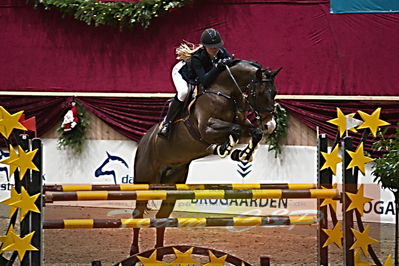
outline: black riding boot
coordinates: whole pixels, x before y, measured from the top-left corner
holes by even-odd
[[[167,138],[169,135],[172,127],[172,123],[180,111],[183,105],[183,103],[178,100],[176,96],[172,101],[170,105],[166,116],[163,122],[162,127],[158,132],[158,135]]]

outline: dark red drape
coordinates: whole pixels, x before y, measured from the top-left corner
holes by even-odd
[[[35,9],[24,0],[8,0],[0,9],[0,90],[33,91],[134,92],[174,92],[170,77],[170,70],[175,61],[174,50],[183,39],[197,43],[202,30],[207,27],[216,27],[222,34],[226,48],[238,58],[255,60],[271,68],[284,67],[277,81],[280,94],[343,95],[398,95],[397,74],[399,67],[399,14],[354,14],[330,15],[328,1],[255,1],[243,0],[239,1],[199,0],[154,19],[148,30],[139,27],[132,30],[122,30],[106,26],[97,27],[89,26],[68,16],[64,18],[57,10]]]
[[[166,98],[112,98],[78,97],[77,99],[84,107],[120,133],[135,141],[139,140],[152,125],[162,120],[166,110]],[[361,110],[370,114],[378,107],[382,107],[381,119],[392,123],[391,127],[395,127],[399,121],[399,102],[341,101],[279,100],[278,102],[286,108],[290,114],[297,118],[310,128],[314,130],[319,127],[321,133],[327,133],[332,140],[337,132],[337,126],[325,122],[337,117],[336,107],[339,107],[346,114],[352,113]],[[73,97],[10,97],[0,96],[0,105],[4,106],[11,114],[21,110],[25,111],[26,117],[36,116],[37,120],[37,129],[39,138],[56,124],[60,124],[66,111],[70,106]],[[355,145],[359,141],[361,134],[359,133],[355,134],[351,133],[354,137]],[[366,149],[370,148],[373,140],[369,140],[366,144]]]

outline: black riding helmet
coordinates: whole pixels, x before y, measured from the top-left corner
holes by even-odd
[[[200,41],[203,46],[210,48],[218,48],[222,47],[224,43],[222,39],[221,38],[220,33],[216,30],[212,28],[208,28],[202,33]]]

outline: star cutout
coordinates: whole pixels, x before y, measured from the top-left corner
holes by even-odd
[[[360,115],[364,122],[358,127],[358,129],[369,128],[374,137],[376,137],[378,127],[388,125],[390,125],[391,124],[383,120],[379,119],[381,110],[381,108],[379,107],[370,115],[364,112],[360,111],[358,111],[359,115]]]
[[[357,148],[355,152],[349,151],[347,150],[348,153],[352,159],[347,168],[348,169],[352,168],[357,166],[364,176],[365,174],[365,164],[374,160],[373,158],[368,157],[364,155],[363,142],[357,147]]]
[[[212,251],[208,250],[209,256],[209,263],[203,265],[206,266],[223,266],[225,265],[225,261],[227,257],[227,255],[224,255],[218,258],[214,255]]]
[[[157,260],[157,250],[153,250],[155,251],[149,256],[151,257],[146,258],[141,256],[137,256],[137,257],[144,266],[154,266],[167,265],[164,262],[160,261]]]
[[[368,246],[370,245],[378,242],[377,240],[372,238],[368,236],[369,234],[369,226],[366,226],[363,232],[360,232],[352,228],[351,229],[356,239],[356,240],[352,246],[351,245],[350,250],[357,248],[361,248],[363,252],[363,253],[367,258],[369,255],[368,250]]]
[[[319,170],[327,169],[325,168],[330,168],[335,176],[336,174],[336,167],[338,163],[342,162],[342,158],[338,156],[339,149],[337,144],[336,146],[331,153],[321,152],[325,160],[325,162],[321,169]]]
[[[341,230],[341,223],[339,220],[336,225],[335,225],[333,229],[323,229],[324,232],[328,235],[328,239],[326,241],[323,246],[323,248],[333,243],[339,248],[342,248],[342,243],[343,233]]]
[[[359,251],[360,250],[355,250],[354,255],[355,265],[358,266],[371,266],[373,265],[369,263],[364,261],[361,261],[361,257],[360,257],[361,255]]]
[[[7,233],[5,236],[0,236],[0,242],[2,242],[2,247],[0,249],[0,254],[2,254],[5,248],[14,243],[13,235],[15,235],[15,231],[13,225],[11,224]]]
[[[0,162],[0,163],[9,165],[10,167],[10,176],[14,173],[17,168],[17,166],[13,164],[14,162],[18,160],[19,156],[17,152],[13,149],[12,145],[9,145],[9,157],[1,161]]]
[[[38,149],[29,152],[25,152],[19,145],[18,148],[18,155],[16,152],[12,147],[10,144],[10,157],[0,162],[1,163],[10,165],[10,175],[12,175],[19,166],[20,172],[20,180],[22,180],[27,170],[30,169],[37,171],[40,171],[32,161],[34,157],[38,150]]]
[[[21,221],[25,218],[26,214],[30,211],[38,213],[40,213],[40,211],[37,207],[35,203],[35,202],[40,195],[42,193],[38,193],[32,196],[29,195],[29,194],[24,187],[21,187],[20,201],[10,204],[13,206],[17,207],[21,209],[20,217],[20,221]]]
[[[338,200],[335,200],[331,198],[327,198],[325,199],[324,199],[322,203],[321,202],[320,207],[326,206],[330,205],[330,208],[332,208],[336,214],[336,212],[337,204]],[[337,183],[334,183],[332,187],[334,189],[338,188],[337,187]],[[326,187],[322,186],[322,189],[329,189]]]
[[[13,238],[13,244],[9,245],[2,250],[7,251],[17,251],[18,253],[19,260],[22,261],[25,255],[26,251],[37,251],[38,249],[32,245],[30,244],[33,236],[35,232],[31,232],[24,237],[22,238],[14,233],[12,234]]]
[[[13,206],[13,205],[19,203],[21,200],[21,195],[16,191],[14,187],[11,188],[10,198],[7,199],[0,202],[2,204],[9,205],[10,207],[10,212],[9,217],[11,218],[17,209],[18,208]]]
[[[322,203],[321,202],[320,207],[326,206],[330,205],[330,206],[334,211],[336,213],[337,204],[337,200],[335,200],[331,198],[328,198],[324,199]]]
[[[348,120],[354,117],[355,113],[353,113],[346,115],[345,116],[341,109],[337,107],[337,118],[329,120],[327,122],[337,126],[340,133],[340,136],[341,138],[346,130],[357,131],[350,126],[348,129],[347,124],[347,120]]]
[[[176,259],[169,264],[178,264],[181,266],[187,266],[191,264],[199,264],[201,263],[197,261],[192,258],[192,256],[193,248],[191,248],[185,252],[181,252],[175,248],[172,249],[174,250],[176,257]]]
[[[393,256],[389,255],[386,260],[383,266],[392,266],[393,265],[392,261],[392,257]]]
[[[8,139],[13,129],[16,129],[27,130],[19,121],[24,111],[20,111],[12,115],[6,110],[1,106],[0,107],[0,132],[4,137]]]
[[[351,193],[347,192],[346,193],[350,199],[352,201],[346,211],[348,212],[349,211],[353,209],[357,209],[359,213],[363,216],[364,204],[373,200],[372,198],[364,197],[364,184],[362,184],[359,188],[356,194]]]

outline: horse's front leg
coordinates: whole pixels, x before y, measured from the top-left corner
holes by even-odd
[[[239,141],[239,140],[241,133],[241,129],[239,125],[235,124],[233,124],[230,129],[229,133],[228,138],[223,144],[215,146],[214,153],[218,155],[222,158],[224,158],[231,153],[232,149],[236,146]]]
[[[218,155],[223,158],[230,154],[233,149],[239,141],[241,134],[241,126],[237,124],[214,118],[209,118],[205,133],[209,137],[211,137],[206,140],[210,143],[221,143],[223,144],[216,145],[213,150],[213,153]]]
[[[261,140],[263,136],[263,131],[259,128],[251,128],[250,131],[251,138],[248,145],[247,145],[245,149],[241,150],[237,149],[231,154],[231,158],[236,161],[245,161],[249,162],[253,160],[253,154],[258,144]]]

